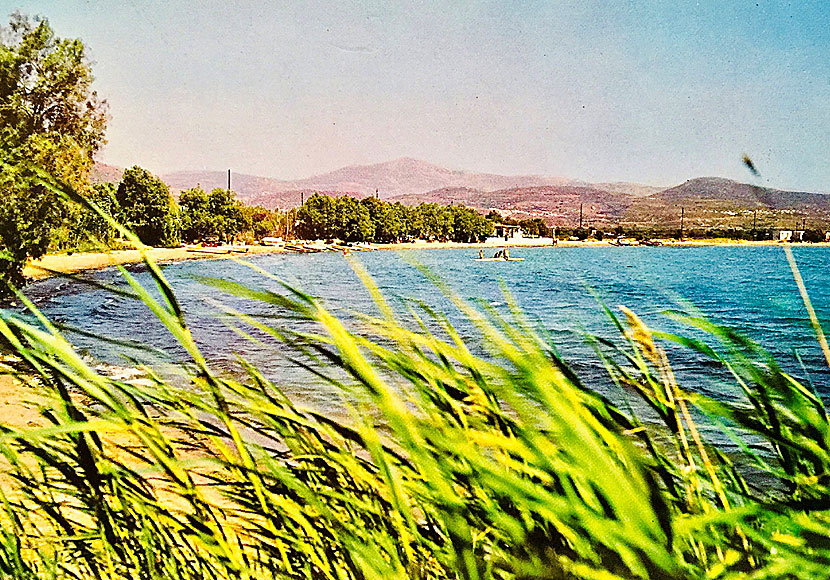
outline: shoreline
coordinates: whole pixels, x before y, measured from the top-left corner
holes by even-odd
[[[47,254],[39,259],[28,261],[22,274],[28,279],[35,280],[47,278],[57,274],[67,274],[106,269],[116,265],[133,264],[142,261],[141,250],[113,250],[105,252],[87,252],[67,254]],[[435,242],[420,241],[403,243],[371,244],[370,248],[378,250],[481,249],[506,247],[519,249],[546,247],[551,248],[574,247],[636,247],[632,246],[613,246],[607,240],[577,241],[560,240],[557,246],[552,245],[550,238],[524,238],[517,240],[489,240],[481,243]],[[185,247],[173,248],[151,248],[145,251],[156,262],[173,262],[189,260],[216,260],[234,257],[244,258],[253,255],[293,253],[281,247],[271,246],[243,246],[245,252],[221,253],[211,253],[211,248],[205,248],[201,251],[194,251]],[[659,240],[662,247],[694,247],[717,246],[767,247],[783,246],[782,242],[771,240],[757,241],[721,239],[715,238],[695,240]],[[793,246],[830,247],[828,242],[809,243],[799,242],[787,244]]]

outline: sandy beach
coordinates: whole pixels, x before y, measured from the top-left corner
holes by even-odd
[[[38,279],[50,276],[53,272],[60,273],[74,273],[82,271],[102,269],[120,264],[138,263],[142,261],[142,253],[138,250],[113,250],[108,252],[89,252],[66,254],[48,254],[37,260],[30,260],[24,269],[24,274],[27,278]],[[226,259],[230,257],[245,257],[251,255],[285,252],[281,248],[270,246],[246,246],[243,253],[238,252],[228,253],[220,249],[204,248],[199,251],[193,251],[185,247],[175,248],[151,248],[145,251],[151,259],[157,262],[166,262],[197,259]]]

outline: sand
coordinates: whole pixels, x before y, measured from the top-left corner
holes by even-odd
[[[50,276],[52,272],[69,273],[107,268],[119,264],[137,263],[142,261],[142,256],[140,250],[114,250],[107,252],[90,252],[66,254],[48,254],[37,260],[30,260],[24,269],[24,274],[27,278],[36,279]],[[146,251],[149,257],[157,262],[165,262],[198,259],[226,259],[230,257],[245,257],[251,255],[285,252],[280,248],[269,246],[247,246],[241,249],[246,253],[234,252],[230,254],[221,249],[209,248],[204,248],[197,252],[191,251],[186,247],[174,248],[151,248]]]
[[[32,387],[25,384],[18,378],[10,374],[0,374],[0,424],[18,428],[30,428],[44,425],[44,420],[39,411],[39,404],[34,401],[40,396]],[[8,372],[4,368],[2,372]]]

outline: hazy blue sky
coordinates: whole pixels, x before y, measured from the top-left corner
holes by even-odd
[[[584,0],[573,2],[269,2],[214,0],[197,2],[149,1],[0,0],[6,14],[15,9],[47,17],[60,36],[82,37],[92,54],[99,92],[110,100],[112,119],[102,160],[121,166],[139,164],[159,173],[177,169],[224,169],[283,178],[302,177],[354,163],[371,163],[407,155],[457,169],[513,174],[537,173],[595,180],[627,180],[670,185],[694,176],[715,175],[751,180],[739,159],[749,153],[762,173],[760,184],[830,192],[830,1],[798,2],[607,2]]]

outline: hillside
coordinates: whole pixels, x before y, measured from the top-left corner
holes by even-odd
[[[488,192],[467,188],[441,188],[426,193],[397,196],[392,199],[410,205],[426,202],[445,204],[462,204],[485,210],[493,208],[517,218],[538,217],[552,225],[571,226],[578,224],[581,204],[584,224],[605,227],[619,225],[639,225],[657,227],[679,227],[681,210],[685,213],[686,226],[714,228],[745,227],[755,224],[759,227],[794,227],[795,220],[809,219],[813,225],[830,223],[830,195],[769,189],[722,178],[705,177],[689,180],[677,186],[663,189],[627,184],[594,184],[576,182],[566,185],[510,188]]]
[[[421,194],[414,194],[399,196],[391,199],[409,205],[425,202],[443,204],[461,204],[485,210],[496,209],[522,217],[529,216],[540,217],[551,223],[563,224],[578,219],[581,203],[584,219],[612,220],[621,215],[635,200],[636,196],[617,193],[590,186],[556,185],[521,187],[508,188],[490,192],[486,192],[465,188],[444,188]]]
[[[510,198],[509,191],[531,188],[574,187],[604,191],[613,194],[623,194],[637,197],[651,194],[663,188],[630,183],[595,184],[558,177],[531,175],[503,175],[452,170],[411,158],[401,158],[388,162],[366,165],[354,165],[299,180],[286,180],[236,173],[232,174],[232,187],[243,202],[274,208],[283,208],[298,205],[302,194],[309,195],[314,192],[363,196],[377,193],[383,199],[424,195],[428,197],[441,190],[465,192],[457,202],[486,207],[494,196],[487,196],[476,202],[477,195],[484,193],[503,192],[495,198],[503,199]],[[227,171],[178,171],[161,175],[173,192],[197,186],[207,190],[227,186]],[[122,169],[98,163],[94,172],[94,181],[119,180]],[[415,198],[405,197],[411,203],[416,203]]]
[[[119,167],[98,162],[96,162],[90,174],[90,180],[92,183],[117,182],[122,179],[123,169]]]
[[[409,158],[401,158],[392,161],[369,165],[359,165],[342,168],[332,172],[293,182],[296,189],[311,189],[331,191],[352,191],[368,195],[378,190],[380,198],[387,198],[404,194],[424,192],[440,188],[465,188],[488,191],[511,187],[554,184],[568,182],[563,178],[535,176],[507,176],[485,173],[476,173],[450,170],[430,163]]]
[[[285,204],[293,193],[299,200],[299,191],[321,191],[335,193],[353,193],[364,196],[374,194],[376,190],[382,199],[404,194],[425,192],[443,187],[463,187],[485,191],[491,191],[510,187],[567,183],[566,179],[554,177],[530,176],[508,176],[450,170],[430,163],[409,158],[401,158],[392,161],[368,165],[353,165],[300,180],[283,180],[233,173],[232,186],[243,200],[256,199],[264,205],[278,207]],[[228,173],[211,171],[184,171],[162,175],[163,179],[175,190],[185,189],[200,184],[203,188],[226,187]]]
[[[581,204],[584,224],[639,224],[657,226],[679,223],[681,207],[688,223],[708,227],[745,227],[749,222],[776,228],[779,224],[792,226],[795,216],[812,219],[816,223],[830,223],[830,195],[772,189],[716,177],[694,178],[674,187],[664,188],[633,183],[592,183],[556,177],[503,175],[457,171],[409,158],[369,165],[355,165],[303,179],[292,181],[233,173],[232,187],[246,204],[283,209],[297,206],[314,192],[361,197],[378,193],[381,198],[413,205],[424,202],[443,204],[461,204],[485,210],[495,208],[519,218],[540,217],[550,224],[573,225],[578,223]],[[227,186],[227,173],[223,171],[182,171],[162,175],[174,193],[198,185],[207,190]],[[101,181],[118,180],[122,172],[119,168],[97,163],[92,180]]]
[[[703,177],[689,180],[680,185],[665,190],[652,196],[667,203],[715,201],[727,202],[749,208],[760,207],[771,209],[798,208],[830,208],[830,195],[814,193],[786,191],[756,186],[718,177]]]

